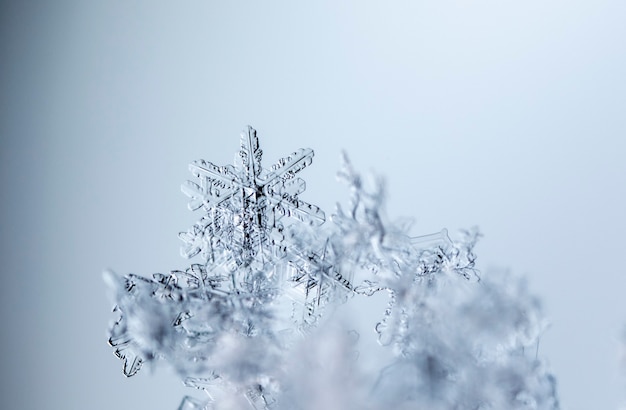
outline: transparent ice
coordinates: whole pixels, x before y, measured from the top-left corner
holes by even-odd
[[[164,360],[174,367],[185,385],[202,392],[184,398],[178,410],[207,409],[375,409],[392,407],[402,409],[558,409],[555,382],[538,355],[538,341],[545,328],[538,301],[528,292],[522,280],[506,275],[478,275],[473,248],[480,234],[474,230],[466,231],[453,241],[446,230],[424,236],[411,236],[407,221],[389,222],[383,213],[384,185],[375,178],[371,184],[354,170],[344,154],[338,178],[350,188],[351,200],[346,208],[338,207],[327,223],[323,210],[300,199],[306,184],[298,175],[313,162],[313,150],[302,148],[264,169],[256,131],[250,127],[241,134],[241,146],[234,165],[218,166],[201,159],[189,165],[194,180],[182,184],[182,192],[189,197],[189,209],[202,213],[196,224],[178,236],[183,241],[182,256],[197,259],[189,267],[148,278],[132,274],[121,276],[107,270],[104,275],[113,295],[118,319],[111,325],[109,342],[122,362],[125,376],[134,376],[144,364]],[[334,312],[349,304],[361,305],[376,294],[386,299],[371,333],[358,334],[352,325],[361,319],[359,312],[340,320]],[[375,337],[381,351],[359,350],[359,339]]]

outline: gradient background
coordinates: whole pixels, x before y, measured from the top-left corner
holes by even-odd
[[[303,199],[323,207],[330,214],[336,201],[349,197],[334,177],[341,149],[346,148],[358,170],[375,170],[388,178],[389,216],[415,216],[415,235],[478,225],[485,236],[478,246],[479,268],[502,267],[528,276],[553,325],[541,340],[540,354],[547,357],[556,376],[563,409],[615,409],[623,400],[626,390],[618,365],[618,340],[626,320],[625,230],[626,188],[626,3],[622,1],[412,1],[370,2],[99,2],[1,2],[0,11],[2,247],[1,408],[12,409],[175,409],[186,390],[165,367],[126,380],[106,340],[107,324],[113,319],[101,275],[104,268],[147,275],[183,267],[177,235],[195,220],[178,186],[189,177],[187,163],[201,157],[222,165],[233,161],[240,130],[250,123],[259,131],[266,165],[300,147],[311,147],[317,152],[313,167],[302,173],[308,184]]]

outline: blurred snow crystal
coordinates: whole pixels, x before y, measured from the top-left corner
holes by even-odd
[[[151,278],[130,274],[121,276],[109,271],[104,276],[114,296],[118,318],[111,327],[109,343],[123,363],[123,374],[133,377],[145,363],[166,360],[180,375],[184,384],[202,393],[184,398],[178,410],[207,409],[375,409],[393,407],[403,409],[558,409],[554,380],[538,356],[538,342],[544,327],[537,300],[527,291],[523,281],[509,276],[481,277],[476,270],[473,249],[479,234],[469,230],[453,241],[445,230],[432,234],[412,237],[405,222],[390,223],[383,214],[384,186],[379,180],[369,186],[344,156],[338,177],[351,190],[351,201],[345,209],[339,206],[326,224],[324,211],[300,199],[306,187],[299,174],[312,163],[313,150],[300,149],[264,169],[256,131],[250,127],[241,134],[241,146],[234,165],[218,166],[204,160],[195,160],[189,167],[194,179],[181,185],[183,193],[189,197],[189,210],[201,212],[197,222],[179,236],[183,243],[181,254],[187,258],[200,257],[186,269],[154,274]],[[364,316],[376,316],[370,332],[354,331]],[[378,313],[374,301],[383,300]],[[379,343],[366,347],[369,338]]]

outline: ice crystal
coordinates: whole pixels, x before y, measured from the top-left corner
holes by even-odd
[[[424,236],[410,236],[406,222],[390,223],[383,214],[384,186],[378,179],[370,189],[344,156],[338,178],[349,186],[352,197],[346,210],[339,206],[327,224],[322,210],[299,199],[306,186],[298,174],[313,161],[313,150],[301,148],[265,170],[256,131],[250,127],[241,135],[241,148],[234,165],[218,166],[201,159],[189,164],[194,179],[181,186],[192,210],[202,210],[202,217],[188,230],[179,235],[184,244],[180,252],[187,258],[201,258],[187,268],[147,278],[131,274],[123,276],[108,271],[105,276],[114,296],[119,319],[111,326],[109,343],[123,362],[123,374],[133,377],[144,363],[164,359],[176,369],[185,385],[204,392],[203,398],[185,397],[178,410],[206,409],[372,409],[388,407],[445,409],[558,408],[554,380],[533,351],[544,328],[538,303],[518,279],[482,279],[475,267],[474,246],[479,236],[475,229],[452,241],[446,230]],[[358,352],[359,335],[350,324],[331,314],[341,307],[377,294],[388,298],[371,334],[379,341],[381,352]]]

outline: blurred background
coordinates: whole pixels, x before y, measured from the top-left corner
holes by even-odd
[[[0,153],[2,262],[1,407],[9,409],[175,409],[186,390],[165,366],[125,380],[120,362],[106,342],[108,323],[114,319],[102,277],[103,268],[146,275],[187,266],[179,254],[178,234],[198,217],[187,210],[179,185],[188,178],[187,163],[200,157],[218,164],[231,163],[239,143],[239,133],[248,123],[259,131],[266,167],[301,146],[315,149],[314,165],[303,172],[308,190],[300,197],[332,213],[335,203],[349,198],[345,188],[335,181],[340,152],[345,148],[357,169],[379,173],[388,180],[388,217],[413,216],[415,235],[476,226],[485,234],[477,249],[480,271],[498,268],[527,276],[552,325],[541,339],[539,354],[547,359],[556,377],[563,409],[613,409],[625,400],[626,382],[618,369],[619,339],[626,322],[626,273],[623,265],[626,198],[626,3],[619,1],[438,1],[251,2],[3,1],[0,6]]]

